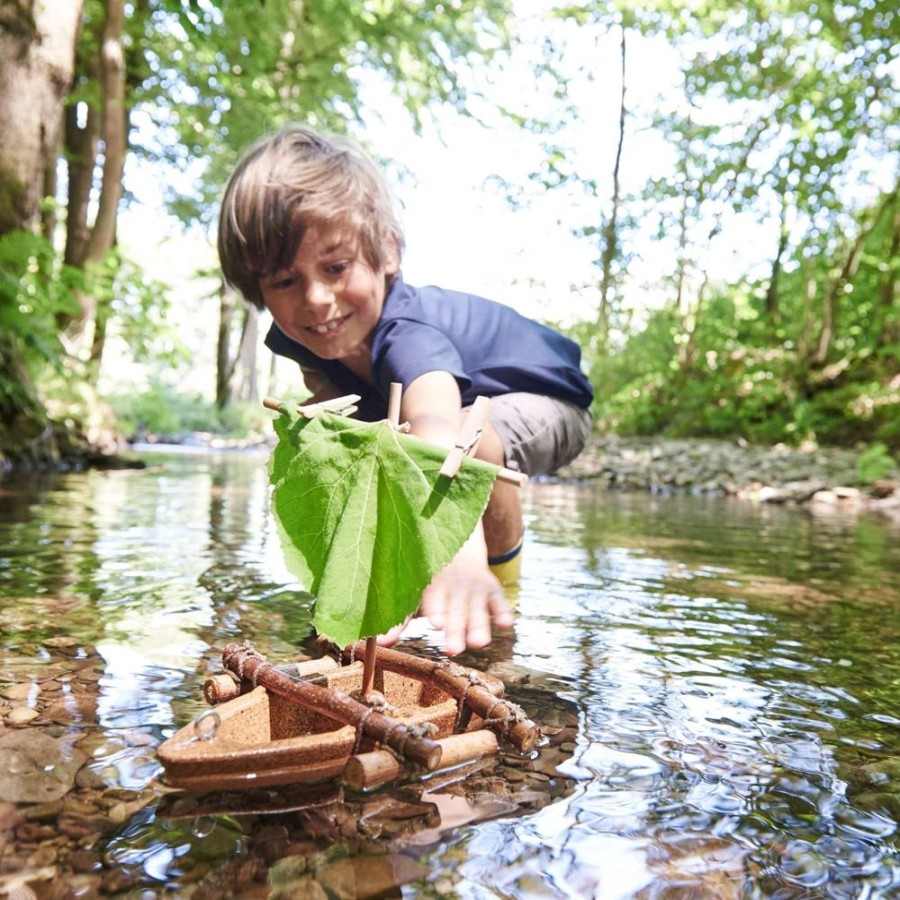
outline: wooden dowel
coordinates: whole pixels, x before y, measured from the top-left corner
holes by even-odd
[[[440,764],[441,747],[431,739],[415,737],[405,725],[382,714],[341,692],[286,675],[268,663],[251,647],[231,643],[224,646],[222,657],[225,668],[253,685],[261,685],[273,694],[302,705],[338,722],[355,727],[372,740],[385,744],[407,759],[429,770],[436,768]]]
[[[388,420],[395,429],[400,425],[400,417],[402,384],[396,382],[392,382],[390,388],[388,410]]]
[[[528,476],[524,473],[518,472],[501,466],[496,476],[496,479],[520,487],[524,487],[528,482]]]
[[[494,693],[496,679],[446,660],[429,660],[379,646],[377,650],[377,664],[382,668],[435,686],[469,707],[484,720],[486,726],[506,738],[520,751],[531,750],[541,734],[538,726],[526,716],[521,708]],[[342,652],[346,659],[355,658],[364,651],[362,642],[344,648]]]
[[[372,692],[374,688],[374,682],[376,662],[377,642],[377,637],[370,637],[366,639],[365,646],[364,667],[362,683],[362,699],[365,700]]]
[[[203,691],[204,699],[211,705],[217,705],[235,698],[241,694],[243,683],[228,671],[209,677],[204,684]],[[330,657],[322,657],[281,665],[275,668],[288,675],[306,678],[315,677],[322,678],[327,671],[332,671],[338,667],[338,663]]]
[[[377,636],[369,636],[366,640],[364,656],[364,666],[362,684],[362,696],[364,700],[374,689],[377,643]],[[397,382],[392,382],[390,386],[388,410],[388,421],[395,430],[399,427],[400,419],[402,384]]]
[[[416,773],[415,768],[404,763],[386,749],[352,755],[348,760],[343,771],[342,780],[352,790],[360,791],[401,778],[410,777]],[[496,735],[490,731],[484,729],[458,735],[452,735],[435,742],[442,748],[441,768],[449,767],[483,758],[498,752],[498,743]]]

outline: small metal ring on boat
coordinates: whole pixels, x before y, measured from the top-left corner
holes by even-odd
[[[214,739],[221,724],[221,717],[216,709],[209,709],[200,714],[194,721],[194,729],[196,738],[201,741],[209,741]]]

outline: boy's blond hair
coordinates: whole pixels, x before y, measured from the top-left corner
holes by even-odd
[[[373,270],[383,269],[395,250],[398,260],[405,245],[402,230],[389,190],[379,170],[359,146],[346,138],[322,135],[307,126],[292,125],[258,142],[246,151],[228,181],[221,206],[218,234],[218,251],[224,279],[254,305],[263,308],[258,279],[291,266],[307,227],[313,224],[333,224],[347,229],[358,242],[359,251]]]

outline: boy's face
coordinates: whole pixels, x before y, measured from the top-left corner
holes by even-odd
[[[386,276],[396,274],[399,267],[398,253],[392,252],[384,268],[374,271],[358,250],[358,243],[347,229],[331,225],[311,225],[305,233],[292,264],[284,270],[260,278],[260,291],[264,302],[281,331],[322,359],[342,360],[353,368],[354,361],[365,370],[368,366],[372,334],[381,314],[384,302]]]

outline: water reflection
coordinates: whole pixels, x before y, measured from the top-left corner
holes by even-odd
[[[343,897],[404,885],[414,895],[593,897],[890,897],[900,891],[900,639],[896,608],[900,575],[896,525],[869,518],[820,520],[804,512],[715,499],[611,494],[589,485],[533,484],[526,489],[528,532],[514,630],[461,661],[505,678],[511,697],[548,728],[559,752],[552,764],[508,760],[455,788],[405,798],[407,819],[324,800],[289,803],[289,796],[258,798],[259,808],[235,814],[228,797],[173,799],[158,788],[155,746],[205,708],[198,691],[228,639],[251,639],[274,660],[312,649],[309,597],[287,574],[267,509],[267,472],[263,457],[159,455],[144,472],[88,473],[3,484],[0,494],[0,692],[10,783],[0,778],[0,823],[7,831],[7,859],[69,879],[74,890],[172,892],[189,883],[228,897],[265,882],[286,896],[318,881]],[[58,758],[82,761],[41,789],[67,792],[42,812],[39,797],[9,800],[16,774],[34,767],[20,735],[41,734]],[[420,652],[437,652],[440,637],[423,627],[413,633]],[[67,853],[35,855],[41,840],[66,845]]]

